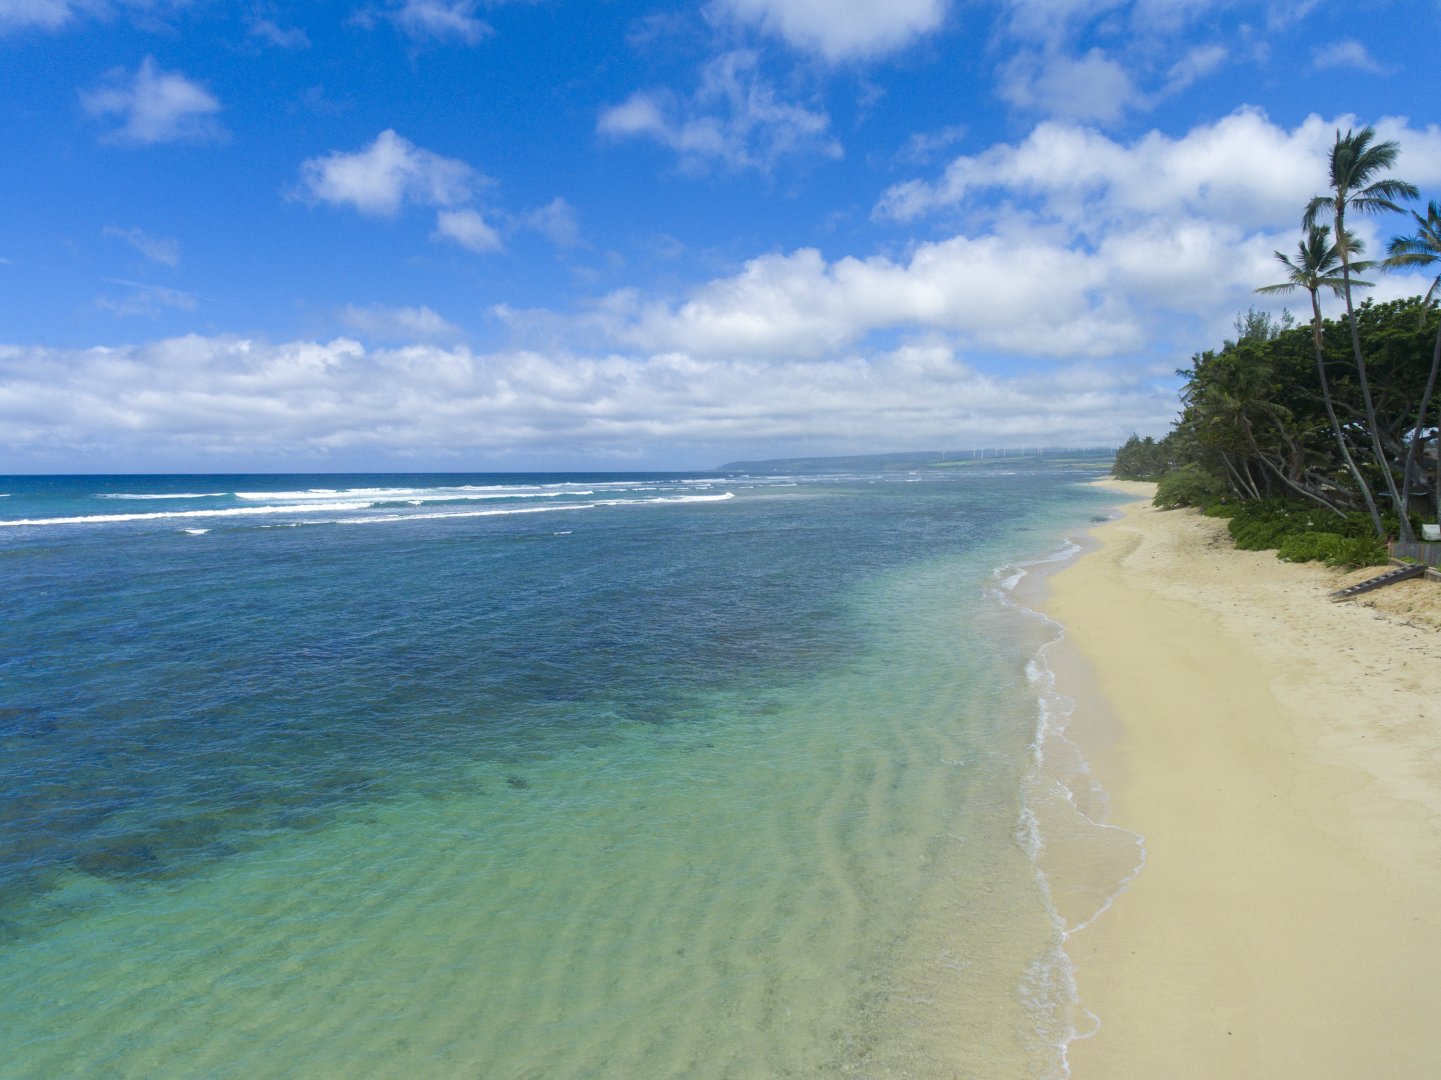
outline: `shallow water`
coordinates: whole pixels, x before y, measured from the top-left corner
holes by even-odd
[[[1058,1075],[1075,1016],[1056,905],[1025,841],[1028,799],[1035,800],[1038,687],[1026,667],[1055,629],[996,600],[996,567],[1057,549],[1104,498],[1043,464],[921,477],[184,478],[0,481],[7,498],[0,522],[0,573],[17,607],[0,640],[0,1024],[8,1048],[0,1076],[455,1076]]]

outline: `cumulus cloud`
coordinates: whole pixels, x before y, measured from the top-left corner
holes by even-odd
[[[877,207],[877,216],[909,221],[942,209],[963,210],[969,233],[913,244],[905,255],[828,260],[814,248],[766,255],[669,301],[621,290],[597,306],[593,319],[627,347],[699,357],[823,360],[897,334],[939,333],[965,349],[990,355],[1066,359],[1150,355],[1204,339],[1254,299],[1253,287],[1274,277],[1272,251],[1291,246],[1306,199],[1324,185],[1325,158],[1337,125],[1314,116],[1293,130],[1281,129],[1256,110],[1243,110],[1177,138],[1156,132],[1122,143],[1087,127],[1052,122],[1039,125],[1022,141],[956,159],[937,182],[911,181],[892,188]],[[1383,137],[1397,137],[1407,149],[1401,172],[1419,183],[1441,181],[1441,133],[1392,120],[1378,125]]]
[[[935,181],[913,180],[894,185],[884,193],[874,212],[880,217],[907,222],[940,210],[964,206],[973,214],[984,196],[1002,194],[1009,204],[1028,207],[1047,217],[1084,230],[1149,216],[1188,214],[1249,229],[1273,227],[1299,218],[1301,204],[1324,186],[1326,157],[1337,129],[1355,125],[1352,117],[1328,121],[1313,115],[1289,131],[1274,124],[1259,110],[1245,107],[1213,123],[1200,125],[1178,138],[1154,130],[1127,144],[1078,124],[1042,122],[1020,143],[996,145],[978,154],[957,157]],[[1397,118],[1377,123],[1383,138],[1398,138],[1404,149],[1398,171],[1415,182],[1429,182],[1441,166],[1441,134],[1434,126],[1418,131]]]
[[[438,213],[436,233],[438,237],[450,240],[474,252],[483,253],[498,251],[503,247],[501,237],[484,219],[481,213],[471,208],[455,210],[443,210]]]
[[[1037,336],[1064,324],[1050,309],[1050,293],[1068,296],[1072,280],[1082,282],[1097,316],[1105,318],[1114,337],[1126,326],[1154,350],[1172,342],[1179,351],[1220,337],[1234,312],[1256,302],[1253,287],[1275,279],[1272,251],[1293,248],[1304,204],[1325,186],[1328,153],[1338,130],[1356,126],[1353,116],[1327,120],[1313,115],[1290,130],[1274,124],[1259,110],[1243,109],[1177,137],[1153,131],[1130,141],[1115,140],[1089,127],[1057,122],[1039,123],[1025,139],[956,158],[937,179],[905,181],[886,191],[874,210],[876,217],[910,223],[935,214],[1005,242],[997,257],[1003,274],[1012,250],[1053,251],[1050,271],[1044,254],[1036,257],[1036,289],[1046,300],[1029,331]],[[1380,139],[1396,139],[1403,148],[1396,172],[1424,188],[1441,183],[1441,128],[1415,128],[1403,118],[1385,118],[1376,124]],[[1360,218],[1352,224],[1372,251],[1380,251],[1395,222]],[[1095,345],[1101,355],[1122,355],[1127,347],[1110,354],[1100,338]],[[985,259],[986,251],[975,247],[968,257]],[[1388,276],[1376,295],[1392,288]],[[1040,351],[1022,341],[1023,353]]]
[[[623,103],[604,110],[598,122],[597,133],[610,138],[648,138],[668,147],[679,156],[683,169],[701,171],[713,162],[734,170],[755,169],[768,172],[783,157],[804,154],[841,157],[841,145],[827,135],[830,120],[825,112],[781,100],[776,90],[760,73],[757,53],[737,49],[714,58],[702,70],[700,87],[687,98],[666,90],[638,91]]]
[[[383,19],[390,22],[404,34],[415,40],[454,41],[473,46],[492,32],[492,28],[476,15],[476,0],[404,0],[388,8],[365,8],[355,14],[354,21],[368,27]]]
[[[895,52],[940,27],[946,15],[947,0],[894,0],[880,5],[871,0],[713,0],[712,11],[718,16],[757,26],[798,49],[820,55],[830,62],[873,59]]]
[[[173,267],[178,266],[180,259],[180,244],[175,238],[153,236],[138,227],[125,229],[115,226],[108,226],[101,231],[103,236],[121,239],[148,259]]]
[[[120,70],[112,71],[103,87],[82,93],[81,103],[86,112],[95,117],[117,117],[121,124],[105,136],[106,141],[131,145],[147,145],[165,142],[203,142],[223,139],[227,134],[216,118],[222,107],[217,98],[201,85],[178,73],[159,70],[152,57],[146,57],[133,77]]]
[[[300,196],[312,201],[351,206],[362,214],[394,217],[405,203],[427,206],[450,206],[467,201],[482,178],[466,163],[426,151],[389,129],[381,132],[369,146],[352,153],[338,151],[306,160],[301,167]]]
[[[406,206],[432,207],[437,209],[433,239],[450,241],[477,253],[497,252],[504,247],[500,233],[472,203],[476,195],[492,182],[463,161],[447,158],[418,147],[393,130],[383,131],[370,145],[352,153],[337,151],[303,161],[296,196],[306,202],[348,206],[367,216],[394,217]],[[550,209],[555,228],[562,228],[566,203],[561,200]]]
[[[390,342],[453,341],[461,339],[464,335],[458,327],[427,306],[413,307],[392,307],[381,305],[360,306],[351,304],[342,308],[338,314],[339,322],[349,329],[371,340]]]
[[[1083,255],[1043,241],[988,236],[975,239],[960,237],[919,245],[906,260],[844,258],[830,264],[814,248],[751,259],[737,275],[709,282],[680,303],[643,302],[625,293],[612,296],[604,307],[614,335],[627,343],[654,351],[678,351],[710,357],[822,358],[861,342],[877,331],[949,331],[974,347],[1035,356],[1110,356],[1142,344],[1134,320],[1094,295],[1103,283],[1102,270]]]
[[[1085,444],[1119,441],[1140,422],[1159,431],[1174,410],[1173,394],[1121,370],[1086,366],[1065,374],[1003,377],[977,370],[943,342],[919,340],[867,355],[847,355],[808,365],[656,355],[547,353],[519,350],[484,354],[432,345],[370,350],[351,338],[274,344],[246,338],[190,336],[138,346],[76,350],[0,346],[0,446],[10,461],[33,464],[52,451],[133,467],[151,461],[320,462],[351,454],[372,461],[429,459],[440,462],[566,455],[571,461],[639,458],[661,464],[712,464],[762,445],[830,446],[842,430],[857,446],[1009,441],[1044,430],[1047,442]]]
[[[1119,122],[1129,113],[1153,109],[1168,97],[1217,72],[1229,57],[1229,49],[1218,43],[1196,44],[1192,25],[1230,2],[1223,0],[1005,0],[999,22],[998,45],[1009,54],[998,66],[998,95],[1016,109],[1044,116],[1109,125]]]

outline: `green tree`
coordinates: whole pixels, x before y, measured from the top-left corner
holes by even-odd
[[[1324,325],[1319,298],[1321,289],[1329,289],[1339,297],[1346,286],[1346,280],[1339,272],[1342,266],[1339,245],[1331,243],[1329,226],[1313,225],[1305,230],[1294,259],[1279,251],[1273,252],[1276,258],[1287,270],[1287,281],[1258,288],[1256,292],[1263,294],[1290,293],[1302,288],[1309,294],[1312,310],[1312,333],[1318,379],[1329,424],[1343,460],[1364,501],[1378,536],[1383,532],[1382,521],[1370,488],[1352,456],[1343,430],[1336,413],[1326,372],[1323,329]],[[1360,242],[1352,237],[1346,245],[1354,253],[1360,253]],[[1352,263],[1352,269],[1363,272],[1371,263]],[[1368,287],[1371,283],[1357,280],[1355,284]]]
[[[1411,236],[1397,236],[1391,240],[1385,265],[1389,268],[1405,268],[1422,267],[1429,270],[1441,264],[1441,206],[1434,199],[1428,203],[1426,217],[1412,211],[1417,233]],[[1417,411],[1416,421],[1408,446],[1403,474],[1402,517],[1406,514],[1410,492],[1410,482],[1423,436],[1426,412],[1435,390],[1441,365],[1441,321],[1438,330],[1430,369]],[[1441,425],[1437,425],[1437,461],[1435,483],[1432,489],[1436,509],[1441,513]],[[1441,273],[1431,283],[1423,299],[1423,313],[1441,288]]]
[[[1341,263],[1344,297],[1356,369],[1375,460],[1382,473],[1395,509],[1403,506],[1390,465],[1383,451],[1365,361],[1361,348],[1352,299],[1351,255],[1354,241],[1344,225],[1347,211],[1364,214],[1402,211],[1396,200],[1418,198],[1419,190],[1411,183],[1381,175],[1393,167],[1401,149],[1395,141],[1375,142],[1375,130],[1369,126],[1342,136],[1338,129],[1329,158],[1329,194],[1314,196],[1303,214],[1303,228],[1310,229],[1326,214],[1332,217]],[[1406,515],[1400,514],[1401,540],[1414,538]]]

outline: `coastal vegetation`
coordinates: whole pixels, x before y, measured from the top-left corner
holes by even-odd
[[[1423,296],[1381,302],[1355,299],[1354,291],[1372,284],[1377,273],[1401,269],[1441,269],[1441,204],[1431,201],[1424,216],[1411,211],[1413,232],[1392,238],[1385,259],[1367,260],[1362,241],[1347,228],[1348,216],[1403,213],[1400,201],[1419,197],[1415,186],[1388,175],[1400,152],[1396,142],[1378,142],[1370,127],[1338,134],[1330,155],[1328,190],[1309,201],[1301,216],[1301,236],[1293,254],[1275,252],[1282,280],[1257,287],[1259,295],[1304,294],[1311,317],[1303,325],[1286,311],[1279,318],[1253,307],[1236,318],[1234,339],[1194,355],[1183,370],[1182,410],[1172,431],[1162,439],[1133,436],[1116,454],[1115,476],[1158,481],[1157,506],[1196,506],[1228,518],[1239,547],[1276,548],[1282,558],[1361,566],[1385,559],[1384,539],[1414,540],[1422,521],[1436,521],[1441,505],[1441,400],[1437,396],[1441,356],[1441,312],[1436,305],[1440,274]],[[1322,302],[1339,302],[1340,312],[1326,318]]]

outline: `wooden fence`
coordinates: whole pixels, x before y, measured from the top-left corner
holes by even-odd
[[[1421,562],[1432,568],[1441,568],[1441,542],[1411,542],[1391,541],[1388,546],[1391,559]]]

